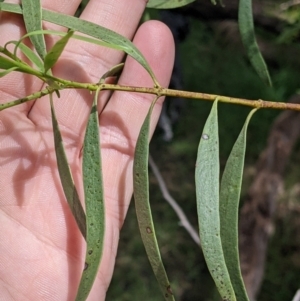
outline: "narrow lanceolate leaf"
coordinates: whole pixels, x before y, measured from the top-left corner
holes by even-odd
[[[25,62],[21,60],[15,55],[11,53],[5,48],[0,47],[0,69],[5,69],[3,70],[9,69],[14,67],[18,67],[14,70],[21,72],[35,75],[40,76],[44,75],[43,74],[33,68]],[[6,44],[7,45],[10,43],[16,44],[16,45],[20,43],[19,41],[11,41]],[[22,45],[21,48],[23,48]]]
[[[87,21],[70,16],[42,9],[42,19],[55,24],[60,25],[75,31],[81,32],[85,34],[93,37],[107,43],[107,47],[121,50],[131,56],[137,61],[145,68],[152,78],[156,86],[160,86],[151,68],[142,54],[130,40],[115,32],[108,29]],[[0,3],[0,10],[11,12],[19,14],[22,14],[22,10],[20,5],[16,4],[4,3]]]
[[[42,12],[41,1],[39,0],[22,0],[22,4],[23,16],[25,25],[27,32],[35,31],[37,30],[41,30],[42,28]],[[41,35],[35,35],[30,37],[30,39],[40,57],[41,57],[43,60],[46,54],[46,49],[44,37]]]
[[[27,46],[23,43],[19,41],[11,41],[8,43],[7,44],[11,43],[17,45],[18,47],[22,52],[32,63],[38,67],[39,71],[43,71],[44,67],[43,68],[43,63],[40,58],[36,55],[34,51],[32,50]]]
[[[198,150],[195,175],[197,206],[201,245],[206,262],[211,275],[223,300],[232,301],[236,300],[234,292],[226,264],[222,247],[221,238],[219,210],[219,143],[218,130],[217,101],[215,101],[209,116],[204,127]]]
[[[92,108],[88,122],[84,140],[83,153],[83,177],[85,198],[86,210],[86,215],[87,233],[86,237],[87,245],[85,263],[81,279],[76,298],[76,301],[85,301],[92,287],[97,274],[102,255],[105,225],[104,206],[102,171],[99,134],[99,125],[97,108],[98,90],[95,94]]]
[[[66,33],[61,31],[49,30],[36,30],[38,31],[33,31],[22,36],[20,40],[18,41],[11,41],[6,44],[12,43],[16,45],[14,51],[15,56],[17,54],[16,53],[21,44],[24,39],[35,35],[55,35],[65,37]],[[88,37],[87,36],[72,34],[72,38],[91,43],[101,46],[114,48],[113,45],[107,43],[97,39]],[[119,47],[115,47],[116,50]],[[50,55],[53,56],[53,53]],[[75,31],[71,31],[72,33]],[[69,38],[66,40],[69,40],[70,36]],[[57,45],[60,47],[62,46]],[[57,49],[54,50],[57,51]]]
[[[13,67],[4,71],[0,72],[0,78],[3,77],[8,74],[12,72],[13,71],[17,70],[19,68],[15,67]]]
[[[12,12],[13,13],[19,14],[23,14],[21,5],[20,4],[16,4],[6,3],[0,2],[0,11]]]
[[[270,76],[268,70],[267,66],[263,58],[256,41],[253,21],[252,4],[252,0],[240,0],[239,5],[238,20],[241,37],[243,44],[246,49],[249,59],[252,65],[262,80],[266,83],[271,86],[272,85]]]
[[[136,211],[139,227],[148,258],[165,299],[169,301],[174,299],[166,272],[163,264],[158,246],[153,222],[149,200],[148,164],[149,150],[149,135],[150,119],[153,107],[157,99],[157,97],[152,103],[148,113],[140,131],[135,151],[133,172],[134,176],[134,195]]]
[[[114,66],[110,69],[100,78],[99,83],[99,84],[103,84],[108,77],[113,77],[119,75],[123,69],[124,65],[124,63],[119,63],[121,64],[118,64]]]
[[[46,55],[44,59],[44,71],[45,73],[50,69],[52,68],[59,58],[69,40],[72,36],[74,32],[75,31],[69,31],[66,35],[56,42]]]
[[[152,70],[146,60],[142,54],[130,40],[119,34],[106,28],[100,26],[96,24],[78,18],[57,13],[49,11],[43,10],[43,18],[48,21],[68,28],[88,35],[101,40],[109,44],[113,47],[123,51],[134,58],[136,60],[147,70],[156,85],[159,86],[159,84]]]
[[[164,9],[169,9],[184,6],[195,1],[196,0],[149,0],[147,4],[147,7],[151,8]]]
[[[64,147],[62,138],[56,116],[55,112],[52,98],[52,94],[50,94],[50,100],[51,110],[52,122],[54,137],[54,141],[56,157],[59,174],[64,193],[69,205],[73,215],[82,234],[85,239],[86,236],[86,219],[84,211],[82,206],[74,183],[70,169],[67,159]]]
[[[7,70],[15,67],[18,68],[19,66],[18,62],[15,61],[2,56],[1,54],[0,56],[0,69]]]
[[[220,213],[221,235],[223,250],[226,262],[237,300],[242,301],[249,301],[244,285],[240,268],[238,246],[238,213],[240,194],[242,182],[246,144],[246,135],[249,122],[252,116],[257,109],[253,109],[248,116],[240,134],[239,135],[237,140],[234,145],[226,164],[221,183],[220,196]]]

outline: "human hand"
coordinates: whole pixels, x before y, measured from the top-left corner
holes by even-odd
[[[49,99],[45,97],[34,102],[26,103],[0,112],[0,221],[2,232],[0,243],[0,300],[59,300],[74,300],[76,295],[83,267],[85,255],[85,242],[78,229],[64,196],[58,174],[53,143],[53,138]],[[154,96],[150,95],[125,92],[116,92],[111,95],[107,92],[100,94],[99,105],[100,112],[109,97],[109,102],[100,115],[102,157],[106,216],[106,228],[103,255],[98,275],[88,300],[103,300],[112,275],[119,238],[119,232],[124,220],[132,193],[132,165],[134,149],[139,130]],[[174,53],[173,41],[169,31],[163,24],[153,21],[145,23],[135,32],[147,1],[143,0],[91,0],[81,17],[85,19],[111,29],[129,38],[134,37],[134,42],[144,55],[152,68],[162,86],[167,86],[172,68]],[[82,174],[82,148],[84,132],[92,101],[92,95],[82,90],[66,90],[61,92],[61,98],[54,98],[54,103],[73,177],[82,201],[83,199]],[[83,82],[97,82],[105,72],[122,59],[123,53],[77,41],[71,39],[53,71],[56,76]],[[42,83],[37,78],[14,72],[0,79],[1,103],[27,95],[42,88]],[[19,39],[25,32],[22,17],[2,12],[0,18],[0,45],[4,45],[7,41]],[[151,78],[134,59],[127,58],[119,83],[124,85],[145,86],[153,86]],[[43,8],[73,15],[80,2],[79,0],[43,0]],[[159,116],[161,103],[160,99],[153,112],[151,127],[152,133]],[[64,29],[45,22],[45,29]]]

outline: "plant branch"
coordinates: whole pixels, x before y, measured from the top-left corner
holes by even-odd
[[[219,102],[242,105],[251,107],[256,108],[264,108],[284,110],[293,110],[300,111],[300,104],[279,102],[267,101],[259,99],[260,100],[251,100],[247,99],[230,97],[226,96],[212,94],[197,92],[193,92],[163,88],[159,87],[143,87],[125,86],[114,84],[109,84],[103,83],[101,85],[101,90],[106,90],[123,91],[140,93],[153,94],[160,96],[179,97],[183,98],[198,99],[210,101],[214,101],[217,97]],[[98,84],[83,83],[71,82],[66,80],[54,78],[53,79],[59,82],[66,88],[72,88],[87,89],[91,91],[96,91],[99,86]]]
[[[171,97],[195,99],[201,100],[214,101],[217,97],[219,102],[241,105],[256,108],[263,108],[285,110],[289,110],[300,111],[300,104],[279,102],[260,100],[252,100],[205,93],[184,91],[158,87],[146,87],[124,86],[115,84],[99,83],[95,84],[91,83],[84,83],[76,82],[54,77],[48,74],[43,74],[39,72],[35,72],[38,74],[34,74],[44,81],[52,83],[61,89],[69,89],[73,88],[78,89],[86,89],[92,91],[96,91],[99,87],[103,90],[121,91],[130,92],[152,94],[159,96],[167,96]],[[0,104],[0,111],[18,104],[31,100],[36,99],[53,92],[53,89],[46,89],[32,94],[21,99],[15,100],[5,104]],[[28,73],[32,73],[31,67]]]
[[[298,104],[279,102],[266,101],[261,99],[257,100],[250,100],[241,98],[237,98],[219,95],[203,93],[199,92],[191,92],[187,91],[175,90],[164,88],[155,88],[137,87],[123,86],[117,85],[103,84],[102,87],[103,90],[109,90],[128,91],[133,92],[155,94],[161,96],[177,97],[213,101],[217,98],[219,102],[242,105],[251,107],[256,108],[264,108],[286,110],[293,110],[300,111],[300,105]]]
[[[26,102],[40,98],[53,92],[53,89],[51,92],[51,89],[47,88],[40,91],[34,93],[26,97],[15,100],[5,103],[0,103],[0,111]]]
[[[170,194],[164,181],[163,177],[162,177],[158,168],[150,154],[149,159],[149,164],[153,173],[155,176],[158,182],[159,186],[164,198],[169,204],[175,212],[177,215],[180,221],[180,225],[182,225],[186,230],[197,245],[201,247],[200,239],[198,233],[193,227],[188,220],[185,214],[181,208]]]

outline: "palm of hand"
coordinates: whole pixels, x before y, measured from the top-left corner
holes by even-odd
[[[83,267],[85,252],[85,242],[81,235],[65,200],[58,175],[54,149],[49,100],[46,98],[26,104],[0,112],[0,219],[2,231],[0,246],[0,260],[1,300],[74,300]],[[88,300],[103,300],[112,274],[119,237],[119,230],[123,222],[132,193],[132,157],[139,130],[153,96],[116,92],[111,97],[100,118],[104,185],[105,193],[106,227],[103,258],[95,285]],[[81,163],[81,153],[85,126],[89,113],[92,97],[87,91],[62,91],[60,99],[54,99],[55,106],[73,176],[82,201],[83,200]],[[55,75],[80,81],[95,81],[113,65],[120,61],[122,55],[111,50],[103,49],[71,41],[54,71]],[[173,48],[169,32],[160,24],[151,22],[142,26],[135,35],[134,42],[141,50],[152,67],[162,85],[167,85],[173,61]],[[138,0],[124,3],[117,1],[91,1],[82,17],[98,24],[100,19],[102,24],[128,37],[133,35],[145,5]],[[13,73],[0,80],[1,103],[38,91],[42,86],[41,82],[22,74]],[[141,86],[152,86],[151,78],[131,59],[127,59],[120,83]],[[19,28],[23,28],[21,20],[3,14],[0,26],[0,41],[2,46],[7,40],[17,40],[20,36]],[[62,6],[64,1],[43,1],[44,7],[51,6],[64,13],[73,13],[80,1],[73,1],[71,5]],[[99,112],[110,95],[103,93],[99,100]],[[154,110],[152,132],[160,110],[159,106]],[[135,12],[133,17],[127,19],[133,8]],[[108,19],[104,17],[109,13],[116,17]],[[156,49],[148,47],[155,41]],[[160,68],[162,60],[165,68]],[[101,11],[97,11],[100,3]]]

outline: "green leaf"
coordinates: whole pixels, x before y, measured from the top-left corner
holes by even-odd
[[[17,70],[19,68],[17,67],[13,67],[4,71],[0,72],[0,78],[3,77],[8,74],[12,72],[13,71]]]
[[[52,68],[59,58],[69,40],[72,36],[74,33],[74,31],[69,31],[69,32],[54,44],[53,46],[46,55],[44,61],[44,68],[45,73],[50,69]]]
[[[0,2],[0,11],[4,11],[13,13],[22,14],[23,14],[21,5],[20,4],[16,4],[6,3]]]
[[[114,66],[110,69],[100,78],[99,83],[99,84],[103,84],[105,82],[106,78],[115,76],[121,73],[122,70],[124,66],[124,63],[119,63],[121,64],[118,64]]]
[[[20,60],[17,56],[10,52],[4,47],[4,48],[0,46],[0,69],[9,69],[13,67],[18,67],[14,70],[21,72],[31,74],[40,77],[44,75],[41,72],[34,69],[30,66],[24,61]],[[21,43],[20,41],[11,41],[5,44],[7,45],[11,43],[12,43],[17,45]]]
[[[167,9],[179,7],[184,6],[195,1],[196,0],[149,0],[147,4],[147,7],[150,8],[163,9]]]
[[[97,274],[100,262],[102,256],[104,237],[105,224],[103,186],[102,175],[102,170],[99,135],[99,124],[97,106],[97,101],[100,90],[96,90],[92,108],[88,122],[84,140],[83,153],[83,175],[86,211],[87,235],[86,237],[87,245],[85,264],[77,294],[76,301],[82,301],[86,299],[91,289]]]
[[[86,220],[85,213],[82,206],[74,183],[70,169],[65,152],[62,138],[56,116],[55,112],[52,98],[52,94],[50,94],[50,100],[51,110],[52,122],[54,137],[55,151],[58,169],[61,182],[64,192],[66,198],[70,207],[71,211],[84,238],[86,238]]]
[[[218,126],[217,99],[213,105],[211,112],[205,124],[198,148],[195,176],[198,219],[200,234],[201,245],[206,262],[211,275],[223,300],[232,301],[236,300],[224,257],[221,240],[219,209],[219,174],[220,170],[219,163],[219,147]]]
[[[226,164],[222,178],[220,193],[220,212],[221,234],[222,243],[225,259],[236,296],[237,300],[242,301],[249,301],[244,285],[240,269],[238,245],[238,214],[240,194],[241,189],[244,164],[244,160],[246,147],[246,137],[248,124],[252,116],[258,109],[253,109],[248,116],[240,134],[239,135],[237,140],[234,145]]]
[[[41,1],[39,0],[22,0],[22,4],[23,16],[25,25],[27,32],[35,31],[38,30],[42,30],[42,12]],[[46,53],[46,47],[44,38],[41,34],[36,36],[31,36],[30,39],[40,57],[44,60]]]
[[[256,41],[254,29],[252,9],[252,0],[240,0],[239,3],[238,19],[239,27],[243,44],[246,49],[249,59],[252,65],[258,74],[261,79],[267,84],[271,86],[272,84],[270,76],[268,70],[267,66],[260,51]]]
[[[64,32],[52,30],[36,30],[38,31],[33,31],[22,36],[20,40],[16,42],[15,41],[11,41],[6,44],[13,43],[16,45],[14,50],[14,54],[16,54],[17,50],[21,44],[21,43],[25,38],[30,37],[36,35],[47,35],[45,34],[51,35],[55,35],[65,37],[66,35],[66,33]],[[105,42],[92,38],[90,38],[85,36],[72,34],[72,38],[91,43],[101,46],[103,46],[118,49],[117,47],[113,47],[113,46]]]
[[[149,135],[150,119],[153,108],[158,98],[156,97],[152,104],[141,128],[137,142],[135,151],[133,172],[134,176],[134,195],[137,218],[141,235],[146,251],[148,257],[154,273],[166,301],[167,300],[175,300],[171,290],[170,285],[161,257],[156,237],[151,211],[149,200],[148,162],[149,152]]]
[[[159,84],[152,70],[146,60],[142,54],[130,40],[115,32],[108,29],[87,21],[70,16],[60,14],[44,10],[43,13],[43,18],[48,21],[59,25],[64,26],[73,30],[78,31],[93,37],[101,40],[107,43],[112,46],[112,47],[123,51],[134,58],[136,60],[147,70],[156,85],[159,86]]]
[[[44,69],[43,63],[41,60],[30,48],[20,41],[11,41],[6,44],[7,45],[11,43],[17,46],[23,53],[33,64],[37,66],[40,71],[43,71]]]
[[[81,32],[85,34],[101,40],[107,44],[105,46],[121,50],[131,56],[143,66],[147,71],[152,78],[156,86],[160,86],[151,68],[142,54],[130,40],[115,32],[108,29],[87,21],[70,16],[42,9],[42,16],[43,20],[59,25],[66,27],[72,30]],[[0,10],[11,12],[19,14],[22,14],[22,10],[20,6],[21,5],[5,3],[0,3]]]
[[[19,66],[19,64],[15,61],[7,58],[0,55],[0,69],[7,70],[12,68],[16,68],[15,71]]]

